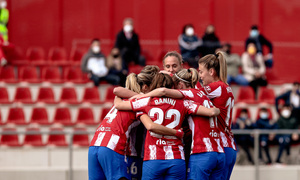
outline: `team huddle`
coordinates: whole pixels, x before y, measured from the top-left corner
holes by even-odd
[[[114,92],[116,96],[114,104],[97,129],[89,147],[88,160],[88,170],[89,180],[116,179],[142,179],[146,180],[153,179],[174,179],[229,180],[236,158],[236,148],[231,130],[232,110],[234,103],[234,97],[231,89],[227,83],[227,70],[225,58],[222,52],[206,55],[199,60],[199,72],[193,68],[185,69],[176,67],[181,65],[182,60],[179,53],[172,51],[165,55],[163,62],[166,71],[160,71],[159,66],[148,65],[138,74],[131,73],[127,78],[125,88],[119,87],[115,88]]]

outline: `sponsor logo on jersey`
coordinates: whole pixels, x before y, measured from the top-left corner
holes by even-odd
[[[226,87],[227,93],[232,93],[232,91],[231,87],[227,87],[227,89]]]
[[[210,93],[211,91],[211,90],[210,86],[205,86],[204,89],[205,87],[206,92]]]

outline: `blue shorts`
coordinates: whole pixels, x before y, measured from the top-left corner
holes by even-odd
[[[190,157],[188,168],[188,180],[193,180],[197,179],[206,180],[223,180],[223,171],[225,164],[225,153],[211,152],[206,152],[202,153],[192,154]]]
[[[129,172],[131,176],[132,179],[130,180],[141,180],[142,176],[142,172],[143,158],[138,157],[128,156],[128,164]]]
[[[225,157],[226,155],[225,167],[223,173],[224,177],[227,177],[223,180],[229,180],[234,166],[235,165],[237,152],[233,148],[225,147],[224,146]]]
[[[127,164],[125,161],[125,156],[117,153],[114,151],[106,147],[96,146],[91,146],[89,147],[88,158],[88,172],[89,180],[102,180],[106,179],[113,180],[117,180],[123,177],[130,179],[130,176],[127,170]]]
[[[152,179],[163,180],[185,180],[186,178],[186,168],[185,161],[181,159],[173,159],[171,160],[152,160],[144,161],[143,164],[142,180],[148,180]]]

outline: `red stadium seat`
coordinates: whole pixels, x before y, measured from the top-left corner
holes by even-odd
[[[239,103],[244,102],[242,103],[254,104],[258,102],[255,99],[255,93],[253,89],[249,86],[240,86],[237,95],[237,101],[235,102]]]
[[[48,60],[51,65],[69,65],[70,62],[68,61],[67,56],[67,52],[65,48],[63,47],[51,47],[49,50],[48,56]]]
[[[97,87],[86,87],[84,90],[83,98],[82,102],[88,102],[94,104],[99,104],[104,103],[100,101],[100,93]]]
[[[63,102],[71,104],[79,104],[77,97],[77,95],[76,91],[74,87],[63,87],[61,90],[60,102]]]
[[[36,65],[46,65],[47,63],[45,56],[45,51],[42,47],[34,46],[33,47],[29,47],[26,52],[26,59],[31,63],[29,64]]]
[[[20,142],[19,141],[19,136],[18,136],[16,128],[4,128],[3,127],[2,132],[8,133],[12,133],[10,134],[2,134],[1,136],[0,145],[11,146],[15,147],[17,146],[21,146]]]
[[[19,102],[29,104],[33,103],[30,89],[29,87],[17,87],[16,90],[14,100],[14,102]]]
[[[18,46],[9,45],[7,46],[2,46],[3,52],[4,50],[5,57],[9,62],[11,64],[15,66],[23,65],[27,65],[28,63],[28,61],[26,59],[25,54],[22,48]]]
[[[66,126],[73,125],[75,124],[71,121],[71,114],[69,108],[65,107],[57,107],[55,111],[53,123],[61,124]]]
[[[129,68],[129,73],[132,73],[139,74],[144,67],[139,65],[130,65]]]
[[[32,109],[31,117],[30,119],[30,123],[36,123],[42,125],[50,125],[51,123],[49,121],[48,115],[47,111],[45,107],[36,107]]]
[[[88,79],[84,77],[87,76],[83,73],[82,72],[80,67],[73,66],[75,67],[66,67],[64,68],[63,77],[65,81],[67,81],[80,84],[87,83],[88,81]]]
[[[63,83],[64,81],[62,79],[61,72],[59,68],[60,67],[54,66],[46,66],[41,69],[41,80],[45,82],[46,80],[46,82],[57,83]]]
[[[110,110],[111,110],[111,107],[104,107],[103,109],[102,107],[100,114],[100,118],[98,119],[100,119],[99,123],[103,122],[102,121]]]
[[[109,102],[107,103],[112,103],[114,101],[115,95],[113,92],[114,88],[118,86],[110,86],[108,88],[107,86],[104,102],[105,100],[105,103]]]
[[[78,146],[89,146],[89,136],[88,136],[86,128],[74,128],[74,133],[80,133],[78,134],[74,134],[73,137],[73,145]],[[81,134],[84,133],[85,133],[86,131],[86,134]]]
[[[72,64],[79,65],[81,64],[81,62],[83,55],[88,51],[82,48],[72,48],[70,54],[70,59],[72,62]]]
[[[42,140],[42,136],[40,132],[40,129],[35,127],[30,127],[26,129],[26,131],[27,133],[31,133],[33,134],[25,134],[23,145],[34,146],[38,147],[41,146],[45,146],[45,145]]]
[[[54,104],[56,103],[55,100],[53,89],[50,87],[40,87],[39,90],[37,98],[37,102],[41,102],[49,104]]]
[[[67,144],[63,128],[59,127],[52,127],[49,129],[50,133],[48,137],[47,144],[47,145],[60,146],[68,146],[68,144]]]
[[[0,87],[0,104],[8,104],[12,103],[9,101],[9,97],[7,88],[5,87]]]
[[[29,124],[25,121],[25,117],[24,110],[22,108],[18,107],[11,107],[8,112],[8,116],[6,124],[11,124],[9,123],[19,125],[24,125]]]
[[[95,125],[98,123],[96,122],[95,121],[95,120],[92,108],[88,107],[82,107],[78,109],[78,112],[76,120],[76,124],[83,123],[81,124],[91,125]]]
[[[275,104],[275,93],[273,89],[265,87],[260,87],[258,93],[258,100],[260,104],[262,102],[270,104]]]
[[[6,83],[17,83],[19,82],[17,78],[16,79],[16,75],[15,70],[13,66],[6,66],[1,68],[0,77],[0,81],[2,81]]]
[[[33,66],[22,66],[18,68],[19,72],[19,80],[21,81],[25,81],[31,83],[40,83],[41,81],[39,77],[39,74],[37,68]]]

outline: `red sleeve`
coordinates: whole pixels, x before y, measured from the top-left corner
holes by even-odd
[[[131,106],[133,111],[137,112],[138,111],[143,111],[145,107],[147,107],[150,101],[150,97],[145,97],[145,98],[130,100]]]
[[[184,100],[184,106],[187,110],[188,114],[196,114],[197,111],[200,105],[200,104],[195,102],[191,100]]]

